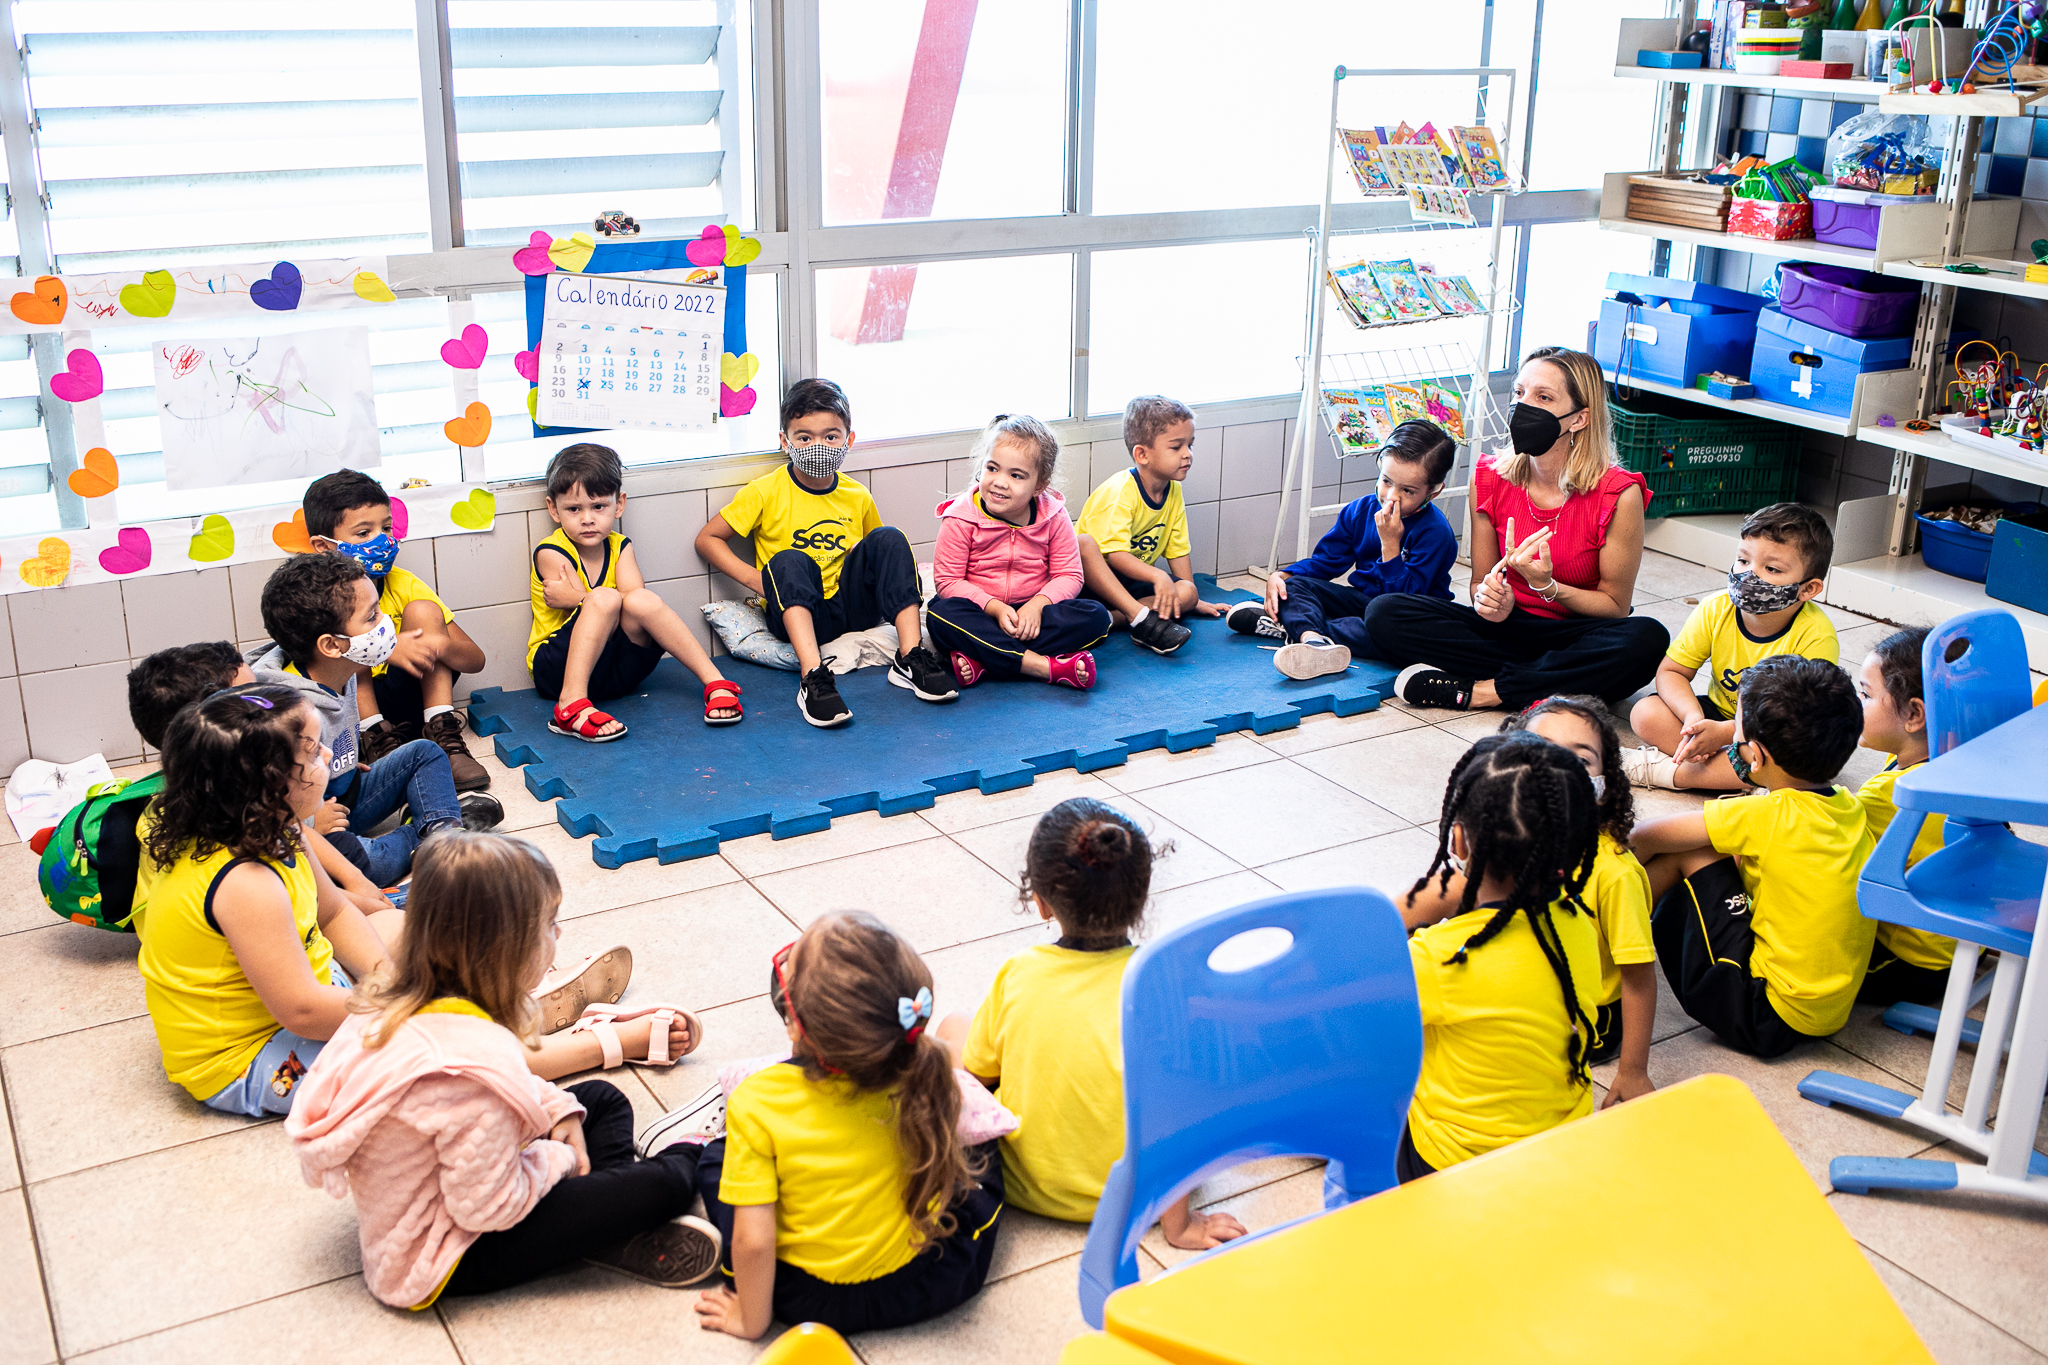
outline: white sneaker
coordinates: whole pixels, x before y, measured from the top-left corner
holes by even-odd
[[[1322,640],[1304,641],[1281,647],[1274,656],[1277,670],[1290,679],[1303,680],[1344,672],[1351,664],[1351,653],[1346,646]]]
[[[1650,744],[1623,750],[1621,757],[1624,774],[1634,786],[1647,789],[1681,790],[1675,779],[1677,767],[1675,761]]]
[[[708,1142],[725,1135],[725,1097],[721,1086],[715,1083],[682,1106],[663,1115],[651,1124],[640,1134],[635,1143],[636,1154],[644,1159],[680,1141],[693,1138]]]

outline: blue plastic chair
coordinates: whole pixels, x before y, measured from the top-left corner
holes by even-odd
[[[2021,840],[2001,823],[1955,814],[1945,816],[1944,845],[1908,870],[1905,862],[1921,825],[1920,813],[1902,810],[1888,827],[1860,876],[1857,899],[1865,916],[1957,939],[1957,948],[1942,1009],[1904,1003],[1890,1007],[1884,1021],[1902,1032],[1932,1032],[1935,1041],[1924,1091],[1916,1095],[1832,1072],[1816,1071],[1799,1083],[1800,1094],[1825,1106],[1840,1105],[1904,1121],[1983,1153],[1989,1148],[1989,1105],[2033,933],[2048,849]],[[2031,694],[2024,637],[2014,616],[2002,610],[1979,610],[1953,618],[1931,631],[1923,647],[1923,683],[1931,756],[1938,757],[2029,710]],[[1959,1044],[1967,1038],[1981,1051],[1961,1116],[1947,1113],[1946,1100]],[[1863,1190],[1882,1186],[1887,1164],[1868,1158],[1837,1158],[1836,1188]],[[2001,954],[1982,1026],[1965,1017],[1982,997],[1974,982],[1978,958],[1986,948]]]
[[[1113,1290],[1138,1281],[1137,1248],[1141,1237],[1169,1204],[1207,1177],[1239,1163],[1265,1157],[1305,1154],[1327,1157],[1326,1205],[1333,1208],[1395,1185],[1395,1158],[1421,1061],[1421,1022],[1405,931],[1392,902],[1379,891],[1353,887],[1287,894],[1212,915],[1164,934],[1134,955],[1124,978],[1122,999],[1126,1148],[1109,1173],[1084,1249],[1079,1282],[1081,1312],[1092,1327],[1102,1327],[1104,1301]],[[1252,929],[1286,929],[1293,941],[1279,956],[1244,970],[1219,970],[1208,965],[1217,947]]]

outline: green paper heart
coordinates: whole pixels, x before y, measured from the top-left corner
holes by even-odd
[[[199,562],[216,562],[229,558],[235,551],[235,536],[233,526],[222,514],[209,514],[203,520],[200,530],[192,536],[188,553],[189,559]]]
[[[483,531],[491,528],[495,513],[495,496],[489,490],[480,488],[472,491],[467,500],[454,505],[450,512],[451,521],[458,527],[466,530]]]
[[[169,271],[148,271],[143,275],[141,283],[125,286],[119,291],[119,301],[122,308],[135,317],[164,318],[171,310],[176,296],[176,284]]]

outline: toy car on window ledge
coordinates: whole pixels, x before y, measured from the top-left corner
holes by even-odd
[[[620,211],[606,211],[594,220],[593,226],[595,231],[607,237],[618,236],[638,236],[641,230],[637,221]]]

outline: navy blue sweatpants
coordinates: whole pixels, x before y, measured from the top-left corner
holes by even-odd
[[[936,597],[927,604],[929,627],[935,649],[943,656],[957,649],[997,676],[1012,677],[1020,675],[1025,652],[1034,651],[1049,658],[1089,649],[1106,639],[1111,629],[1110,611],[1099,602],[1080,598],[1048,604],[1042,611],[1040,635],[1030,641],[1020,641],[1006,634],[994,620],[966,598]]]

